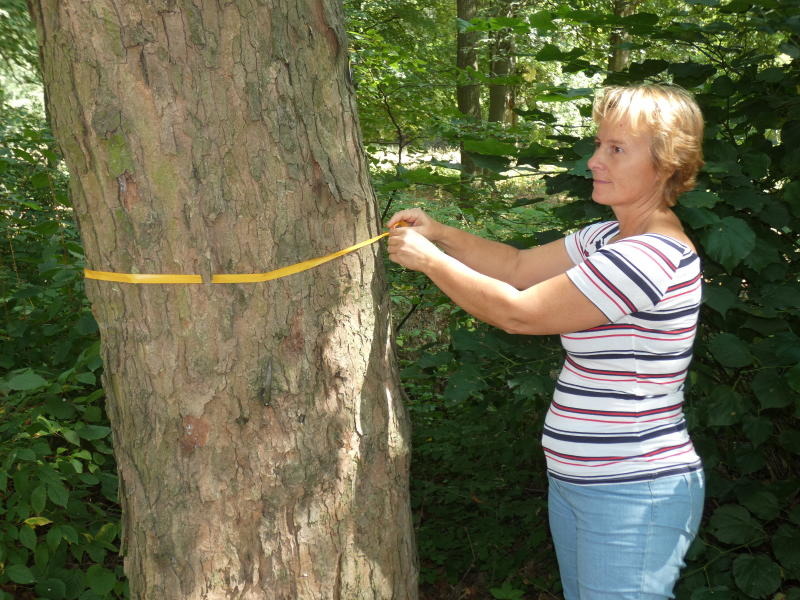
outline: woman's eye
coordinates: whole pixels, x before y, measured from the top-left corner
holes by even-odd
[[[612,152],[615,153],[620,153],[624,150],[619,146],[614,145],[613,147],[612,145]]]

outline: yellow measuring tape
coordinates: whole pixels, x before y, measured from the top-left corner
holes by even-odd
[[[371,244],[389,235],[389,231],[336,252],[264,273],[244,274],[213,274],[211,283],[219,284],[263,282],[302,272]],[[84,278],[97,280],[138,284],[197,284],[204,283],[201,275],[189,274],[135,274],[100,271],[84,269]],[[401,221],[394,226],[407,226],[406,222]]]

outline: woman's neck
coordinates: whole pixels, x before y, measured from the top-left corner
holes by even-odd
[[[681,224],[672,210],[662,203],[660,206],[647,208],[642,206],[632,207],[628,210],[615,209],[614,213],[619,224],[619,233],[615,236],[615,240],[648,233],[661,233],[672,235],[683,231]]]

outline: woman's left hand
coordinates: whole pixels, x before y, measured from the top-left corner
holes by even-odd
[[[433,243],[410,227],[396,227],[391,230],[388,240],[388,246],[389,258],[400,265],[410,269],[424,272],[434,257],[442,252]]]

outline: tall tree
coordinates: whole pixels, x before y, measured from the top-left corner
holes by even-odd
[[[456,92],[457,107],[461,114],[468,119],[479,121],[482,117],[480,97],[480,86],[475,80],[475,76],[478,71],[478,44],[481,32],[462,27],[463,23],[473,20],[478,14],[479,0],[457,0],[457,17],[459,21],[459,29],[456,41],[456,65],[459,71]],[[462,183],[460,195],[460,201],[466,200],[466,184],[471,180],[477,170],[475,163],[465,149],[462,142],[460,149],[462,172]]]
[[[481,119],[480,86],[474,80],[475,75],[478,71],[478,50],[477,45],[480,39],[480,32],[476,30],[464,30],[460,28],[457,37],[457,58],[456,63],[460,73],[459,82],[456,89],[458,110],[464,115],[474,119]],[[463,22],[473,20],[478,14],[478,0],[457,0],[457,18]]]
[[[512,112],[514,87],[508,84],[508,77],[513,73],[514,67],[515,34],[509,27],[495,32],[492,37],[490,68],[490,77],[498,80],[489,84],[489,95],[488,120],[492,122],[504,122],[511,121],[515,113]],[[514,17],[519,4],[512,0],[495,0],[492,7],[493,16],[507,18]]]
[[[608,70],[612,72],[618,72],[624,70],[628,65],[630,61],[630,51],[624,47],[625,43],[630,41],[630,35],[623,27],[617,27],[612,30],[609,36],[609,44],[610,46],[608,64]],[[617,18],[621,18],[633,15],[640,0],[612,0],[612,9],[613,15]]]
[[[139,285],[89,280],[86,287],[101,332],[107,397],[121,484],[125,564],[133,599],[416,598],[416,565],[408,497],[408,428],[391,354],[384,280],[374,246],[299,275],[260,284]],[[188,0],[31,0],[30,7],[39,35],[44,78],[53,127],[71,173],[72,195],[90,269],[131,273],[195,273],[260,272],[347,246],[374,233],[379,223],[362,151],[351,88],[347,79],[347,51],[339,5],[333,0],[286,0],[273,2],[195,3]]]

